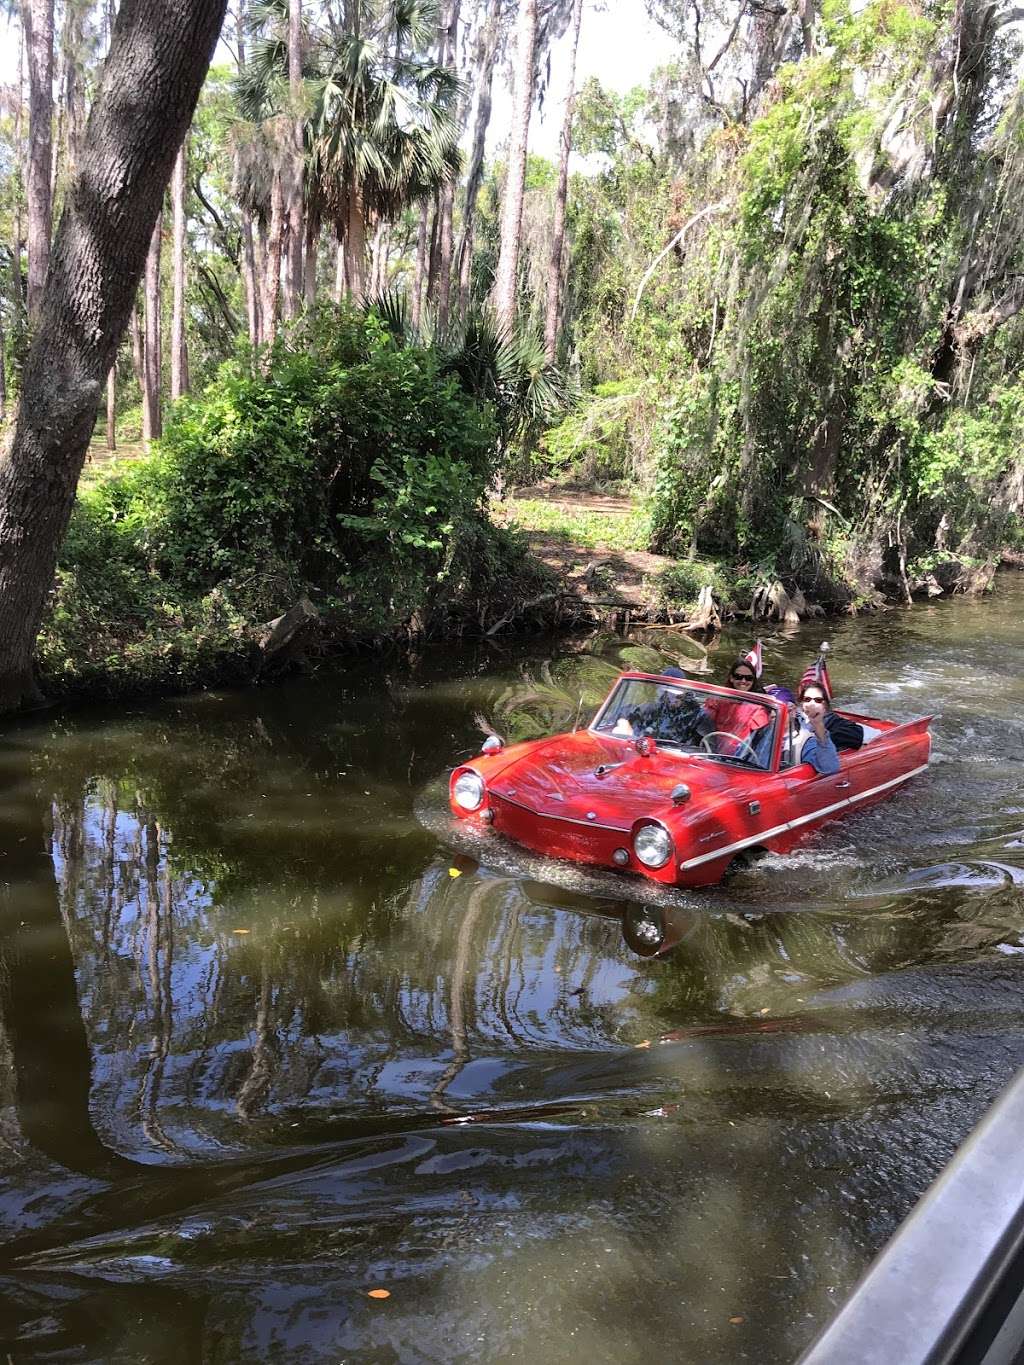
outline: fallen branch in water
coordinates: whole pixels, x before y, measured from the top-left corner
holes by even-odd
[[[490,638],[512,620],[534,607],[544,602],[556,599],[563,594],[556,591],[548,591],[525,602],[518,604],[495,623],[486,632],[486,638]]]

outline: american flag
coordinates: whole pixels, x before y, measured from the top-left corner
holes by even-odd
[[[824,647],[816,660],[805,671],[800,680],[798,695],[802,694],[805,687],[812,684],[820,685],[830,703],[833,697],[833,691],[828,672],[825,656],[826,649]]]
[[[743,656],[744,660],[749,664],[755,674],[755,678],[760,679],[763,672],[763,650],[762,641],[758,639],[751,650],[747,654]]]

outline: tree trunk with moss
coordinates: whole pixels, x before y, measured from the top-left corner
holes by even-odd
[[[518,265],[520,250],[529,129],[533,99],[534,69],[538,19],[538,0],[523,0],[518,21],[513,113],[509,139],[508,162],[501,217],[501,241],[493,298],[496,313],[502,325],[509,326],[515,321]]]
[[[140,0],[122,0],[98,95],[91,112],[78,168],[69,189],[52,251],[35,331],[25,366],[21,400],[0,463],[0,712],[36,702],[39,695],[32,668],[34,646],[106,379],[128,320],[177,149],[189,124],[223,19],[225,0],[169,0],[157,7]]]
[[[27,177],[28,235],[28,312],[30,320],[35,321],[39,310],[48,268],[52,225],[52,127],[53,109],[54,17],[53,0],[30,0],[21,7],[26,32],[29,78],[29,143]]]

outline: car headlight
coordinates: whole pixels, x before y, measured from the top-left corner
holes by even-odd
[[[652,869],[662,867],[672,855],[672,841],[670,835],[661,825],[647,824],[639,828],[633,838],[634,853],[640,862]]]
[[[485,791],[485,785],[483,781],[474,771],[464,771],[453,782],[452,792],[453,798],[458,805],[468,811],[473,811],[479,808],[484,799]]]

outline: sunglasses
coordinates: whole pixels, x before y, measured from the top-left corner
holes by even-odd
[[[809,702],[824,705],[826,700],[823,696],[813,695],[806,694],[801,700],[805,703]]]
[[[753,683],[755,679],[754,674],[744,673],[732,673],[730,676],[733,680]]]

